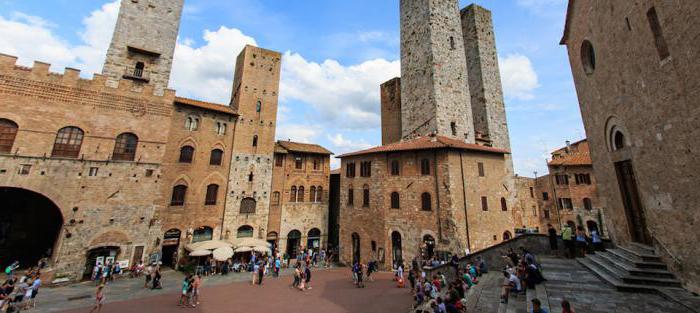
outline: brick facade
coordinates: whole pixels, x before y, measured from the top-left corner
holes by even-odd
[[[566,45],[584,124],[589,141],[594,170],[611,237],[617,244],[637,241],[654,245],[685,285],[696,292],[700,290],[700,253],[695,247],[698,237],[693,225],[700,217],[696,204],[700,202],[700,194],[693,189],[698,171],[696,161],[700,144],[697,125],[700,118],[697,102],[700,90],[697,38],[700,34],[696,21],[700,18],[700,3],[696,1],[665,1],[603,2],[602,1],[570,1],[562,44]]]

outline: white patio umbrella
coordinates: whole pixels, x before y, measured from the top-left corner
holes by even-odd
[[[266,247],[270,248],[271,246],[272,245],[265,240],[256,238],[252,238],[248,237],[250,238],[239,238],[231,240],[231,244],[235,247],[257,247],[255,246],[262,247]]]
[[[235,249],[234,252],[238,253],[245,252],[249,252],[253,250],[251,247],[243,246],[242,246]]]
[[[208,250],[195,250],[191,252],[190,251],[189,256],[190,256],[194,257],[205,256],[212,254],[212,251]]]
[[[213,258],[217,261],[225,261],[233,256],[234,252],[232,248],[230,247],[222,247],[214,250],[213,251]]]
[[[206,240],[208,241],[203,241],[189,244],[185,246],[185,249],[189,251],[202,250],[214,250],[218,248],[227,247],[231,247],[231,243],[225,241],[217,240]]]
[[[265,246],[254,246],[253,248],[252,246],[252,251],[263,253],[270,253],[271,251],[271,249],[269,247]]]

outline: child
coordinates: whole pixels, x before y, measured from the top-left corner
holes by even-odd
[[[96,301],[94,306],[91,310],[90,313],[95,312],[101,312],[101,309],[104,302],[104,285],[99,285],[96,291],[95,299]]]

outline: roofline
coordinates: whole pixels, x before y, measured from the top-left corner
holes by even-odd
[[[173,102],[177,104],[184,105],[199,108],[205,110],[218,112],[235,116],[239,116],[239,114],[233,111],[233,107],[222,105],[220,104],[193,99],[182,97],[178,97],[176,96]],[[191,102],[186,101],[190,101],[202,103],[208,105],[216,106],[220,106],[220,108],[200,106],[195,104]]]
[[[298,142],[287,140],[277,140],[274,144],[278,145],[284,149],[289,152],[297,152],[310,154],[329,155],[333,155],[335,154],[331,151],[320,145],[311,143],[306,143]],[[326,153],[316,152],[304,151],[292,149],[285,147],[281,144],[283,142],[288,142],[297,144],[308,145],[313,145],[321,148],[329,152]]]
[[[573,9],[574,1],[576,0],[569,0],[567,7],[567,11],[566,15],[564,28],[562,37],[559,43],[561,45],[565,45],[567,44],[570,28],[570,21],[573,14]]]
[[[572,145],[577,145],[585,141],[587,141],[587,137],[584,138],[579,140],[569,144],[569,145],[574,146]],[[563,146],[565,147],[556,148],[556,149],[551,151],[550,154],[552,154],[558,151],[565,149],[568,146]]]
[[[408,149],[403,150],[385,151],[372,151],[362,152],[365,150],[354,152],[352,152],[336,156],[336,158],[341,158],[373,154],[392,153],[396,153],[408,151],[438,150],[445,149],[479,152],[483,153],[504,155],[505,154],[511,154],[511,152],[506,150],[501,150],[497,148],[493,148],[494,150],[467,148],[462,148],[450,146],[444,147],[431,147]],[[370,149],[377,148],[375,147]]]

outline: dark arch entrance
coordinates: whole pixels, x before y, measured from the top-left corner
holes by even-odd
[[[175,268],[178,258],[178,253],[180,244],[181,230],[174,228],[165,232],[163,237],[162,246],[162,253],[161,260],[163,265],[168,266]]]
[[[300,251],[299,251],[301,240],[301,232],[297,230],[293,230],[288,233],[287,238],[287,248],[286,246],[287,253],[290,258],[295,258]]]
[[[397,266],[398,268],[398,264],[403,261],[402,260],[402,239],[400,233],[396,231],[395,231],[391,233],[392,247],[392,252],[393,264]]]
[[[63,218],[59,208],[48,198],[38,193],[24,189],[8,187],[0,187],[0,268],[4,268],[10,263],[16,260],[20,262],[20,267],[28,267],[35,266],[42,257],[51,257],[63,223]]]
[[[353,264],[360,261],[360,257],[361,253],[360,248],[360,236],[356,233],[352,233],[352,258]]]
[[[307,250],[312,249],[316,252],[318,252],[321,246],[320,247],[321,241],[321,231],[317,228],[313,228],[308,232],[307,237],[308,237],[307,242]]]
[[[429,259],[433,257],[435,253],[434,248],[435,250],[435,239],[431,235],[427,234],[423,236],[423,241],[425,249],[425,253],[424,258]]]

